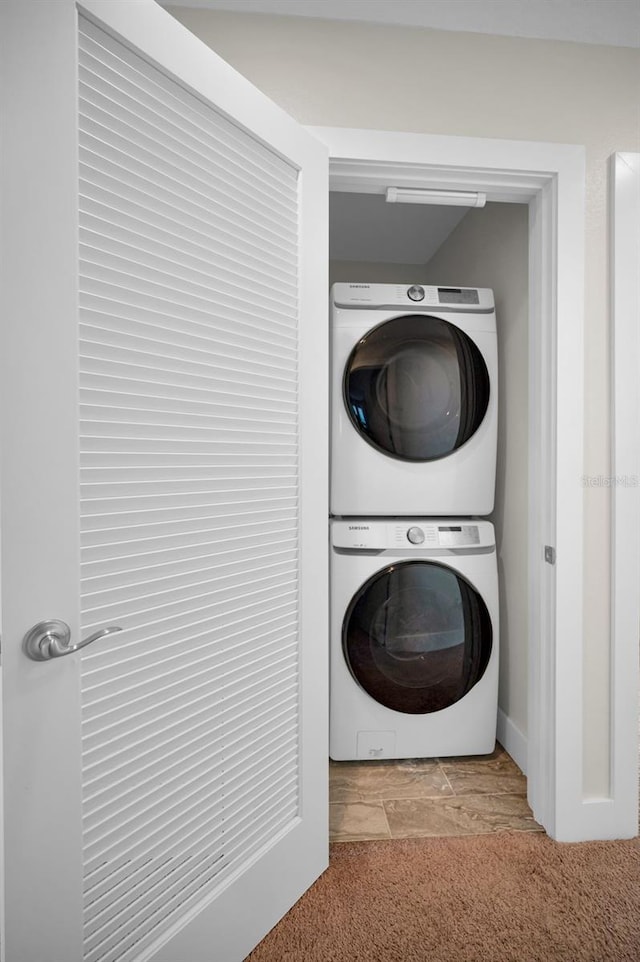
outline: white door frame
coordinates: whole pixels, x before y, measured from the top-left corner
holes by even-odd
[[[530,459],[528,745],[527,767],[529,799],[536,818],[553,838],[566,841],[635,835],[635,819],[629,817],[631,806],[623,791],[609,798],[585,800],[583,789],[583,421],[584,236],[585,152],[583,146],[320,127],[307,128],[328,145],[330,156],[330,188],[379,193],[388,185],[486,191],[488,201],[519,202],[529,205],[530,345]],[[555,549],[555,564],[545,563],[545,545]],[[621,687],[615,698],[626,697]],[[626,705],[631,696],[627,684]]]
[[[611,312],[612,316],[611,382],[612,386],[611,490],[611,778],[613,799],[621,803],[631,824],[637,823],[638,799],[638,707],[636,694],[639,682],[638,651],[640,619],[640,505],[638,497],[640,482],[640,392],[637,373],[640,366],[640,153],[613,154],[610,161]]]

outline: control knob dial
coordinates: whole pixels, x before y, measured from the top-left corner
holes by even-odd
[[[419,285],[413,285],[407,290],[407,294],[410,299],[414,301],[422,301],[425,296],[425,292],[423,287]]]

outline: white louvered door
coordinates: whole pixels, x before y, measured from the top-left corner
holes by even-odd
[[[8,76],[13,88],[7,128],[14,138],[3,172],[3,198],[12,230],[2,235],[7,277],[2,362],[2,555],[5,837],[5,961],[16,962],[239,962],[327,865],[326,730],[327,589],[326,584],[326,158],[323,148],[150,0],[65,0],[45,5],[34,0],[6,11]],[[22,651],[22,636],[36,623],[53,617],[69,623],[73,644],[111,626],[121,629],[63,657],[34,662]]]

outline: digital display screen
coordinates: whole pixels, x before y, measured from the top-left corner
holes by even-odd
[[[478,291],[472,289],[438,288],[438,298],[440,303],[460,304],[469,305],[479,305],[479,299]]]
[[[438,540],[441,547],[456,548],[480,544],[480,535],[477,525],[464,525],[448,526],[443,525],[438,527]]]

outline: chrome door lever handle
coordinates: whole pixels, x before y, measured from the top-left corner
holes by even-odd
[[[47,620],[37,624],[26,634],[23,640],[23,648],[25,653],[30,659],[38,661],[45,661],[72,653],[87,646],[98,639],[122,630],[119,626],[110,626],[98,631],[74,645],[70,645],[71,631],[67,624],[58,620]]]

